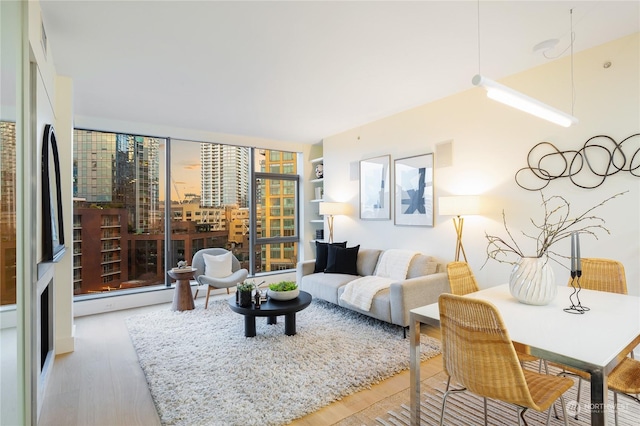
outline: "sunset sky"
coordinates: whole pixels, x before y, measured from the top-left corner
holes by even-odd
[[[201,189],[201,178],[200,143],[177,140],[172,140],[171,165],[171,173],[172,177],[171,190],[171,196],[173,200],[182,200],[187,193],[192,193],[200,195]],[[163,176],[165,156],[165,143],[160,144],[160,175]],[[164,179],[160,178],[160,200],[164,200]],[[179,194],[175,191],[177,187]]]

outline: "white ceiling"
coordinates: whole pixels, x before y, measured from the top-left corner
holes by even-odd
[[[407,109],[471,88],[471,77],[479,72],[495,80],[550,61],[532,47],[546,39],[559,39],[558,45],[547,56],[567,55],[572,21],[575,35],[574,53],[640,31],[640,1],[480,1],[374,1],[284,1],[75,1],[41,0],[44,23],[58,74],[73,77],[76,115],[309,143]]]

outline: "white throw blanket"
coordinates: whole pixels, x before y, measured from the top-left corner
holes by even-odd
[[[365,276],[354,280],[350,282],[345,286],[345,290],[339,299],[365,311],[369,311],[374,297],[379,291],[389,287],[394,282],[405,279],[409,265],[416,252],[405,250],[391,249],[385,251],[378,263],[374,276]]]
[[[381,290],[389,287],[391,283],[395,282],[396,280],[386,277],[370,276],[363,276],[365,277],[358,278],[350,282],[345,286],[345,290],[340,297],[340,299],[364,311],[369,311],[374,297],[377,292]]]

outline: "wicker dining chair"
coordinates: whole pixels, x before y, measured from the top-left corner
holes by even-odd
[[[551,412],[550,408],[560,397],[565,425],[567,425],[565,405],[562,395],[573,386],[573,380],[565,377],[544,374],[525,369],[521,365],[501,316],[493,304],[487,301],[444,293],[439,296],[439,307],[442,345],[441,350],[446,374],[460,384],[464,388],[447,390],[443,397],[440,425],[443,424],[447,398],[451,392],[469,391],[483,397],[495,399],[516,405],[518,409],[518,422],[522,421],[527,424],[524,414],[528,408],[541,412],[548,409],[547,424],[549,423]]]
[[[620,262],[612,259],[592,258],[581,258],[582,272],[579,282],[581,288],[585,289],[622,294],[627,294],[627,286],[624,265]],[[568,285],[571,286],[572,280],[570,277]]]
[[[624,267],[622,263],[616,260],[599,258],[581,258],[582,269],[578,282],[581,288],[591,290],[608,292],[622,294],[627,294],[626,276]],[[559,364],[552,364],[562,369],[561,375],[571,375],[578,378],[578,384],[576,401],[579,405],[582,383],[583,380],[590,381],[590,374],[581,370]],[[572,286],[573,278],[569,278],[568,286]],[[578,419],[577,411],[574,418]]]
[[[623,359],[621,363],[610,373],[607,379],[607,383],[608,389],[614,392],[614,407],[615,425],[618,426],[618,402],[617,397],[619,393],[623,394],[639,403],[638,394],[640,394],[640,361],[628,357]]]
[[[618,426],[618,404],[617,399],[618,393],[623,394],[639,403],[638,393],[640,395],[640,361],[628,357],[623,359],[621,363],[611,372],[607,378],[607,385],[608,389],[614,392],[614,407],[615,425]],[[563,366],[566,370],[560,373],[560,375],[573,375],[579,377],[578,391],[576,403],[579,405],[581,382],[583,379],[589,381],[590,377],[589,373]],[[578,419],[577,412],[574,418]]]
[[[479,291],[478,285],[474,275],[467,262],[455,261],[447,264],[447,271],[451,292],[453,294],[461,296],[471,293]],[[528,347],[523,345],[515,344],[518,357],[521,363],[539,361],[538,371],[541,372],[543,361],[533,356],[528,353]]]
[[[454,261],[447,264],[447,271],[451,292],[453,294],[462,296],[470,293],[480,291],[474,275],[467,262]]]

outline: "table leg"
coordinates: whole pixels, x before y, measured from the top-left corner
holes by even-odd
[[[412,426],[420,426],[420,326],[420,322],[415,320],[413,314],[410,314],[410,418]]]
[[[255,337],[256,335],[256,327],[255,316],[249,315],[244,315],[244,319],[245,337]]]
[[[589,407],[591,412],[591,425],[604,426],[607,424],[606,413],[606,405],[608,394],[606,375],[601,371],[591,372],[591,406]]]
[[[269,325],[273,325],[277,324],[277,316],[270,316],[268,317],[267,318],[267,324]]]
[[[285,314],[285,335],[292,336],[296,334],[296,312],[292,313]]]

